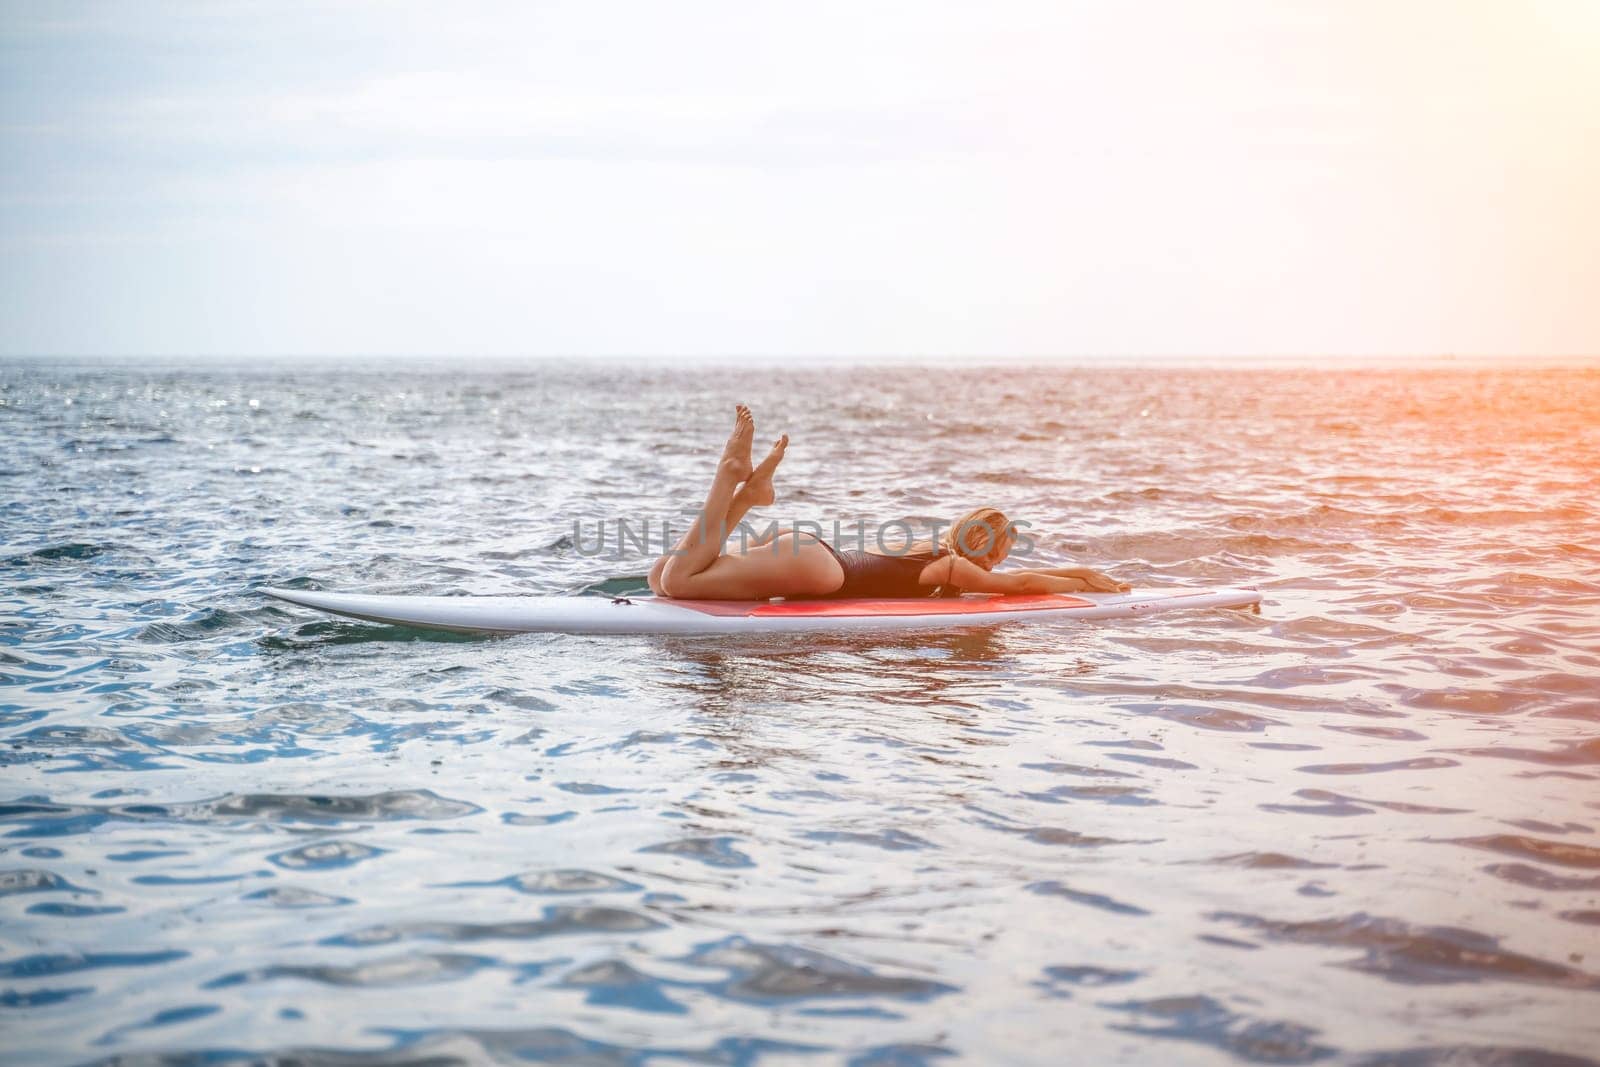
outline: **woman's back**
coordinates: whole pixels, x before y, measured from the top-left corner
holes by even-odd
[[[920,583],[921,573],[935,557],[930,553],[918,553],[890,556],[855,550],[839,551],[828,546],[844,571],[844,583],[828,597],[895,598],[924,597],[932,595],[957,595],[959,590],[947,591]]]

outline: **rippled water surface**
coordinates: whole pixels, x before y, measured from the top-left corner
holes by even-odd
[[[1144,1063],[1575,1064],[1600,1048],[1600,509],[1600,373],[1592,369],[1054,369],[735,372],[534,366],[518,371],[349,368],[122,369],[0,364],[0,1048],[12,1062],[81,1063],[124,1056],[611,1063]],[[736,398],[754,405],[762,438],[791,433],[774,518],[941,519],[988,501],[1033,524],[1040,557],[1102,566],[1140,585],[1259,584],[1263,612],[1207,611],[1124,622],[822,638],[450,638],[322,617],[262,600],[262,583],[390,592],[571,593],[636,589],[648,562],[580,554],[573,520],[683,518],[698,501]]]

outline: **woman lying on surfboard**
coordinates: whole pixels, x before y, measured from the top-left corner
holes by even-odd
[[[699,517],[675,549],[656,562],[649,575],[650,588],[659,596],[691,599],[746,600],[853,597],[892,598],[956,595],[963,591],[1006,594],[1126,592],[1130,586],[1086,567],[993,572],[994,565],[1005,559],[1017,537],[1013,525],[995,508],[980,508],[963,518],[937,542],[921,542],[899,556],[859,551],[839,551],[813,534],[787,529],[729,551],[726,538],[752,507],[770,505],[774,499],[772,477],[789,442],[784,434],[760,465],[752,465],[753,418],[747,406],[737,406],[736,422]]]

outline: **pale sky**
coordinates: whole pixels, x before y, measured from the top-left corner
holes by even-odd
[[[390,2],[0,0],[0,355],[248,356],[253,354],[982,356],[1600,353],[1600,0],[1090,0]]]

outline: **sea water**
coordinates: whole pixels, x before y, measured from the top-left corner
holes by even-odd
[[[0,365],[0,1050],[9,1063],[160,1061],[722,1063],[1132,1063],[1575,1064],[1600,1047],[1600,370],[1495,366],[807,368],[803,366],[102,366],[15,362]],[[703,494],[737,400],[754,406],[759,452],[781,431],[793,441],[760,519],[931,523],[989,503],[1029,526],[1032,565],[1084,563],[1142,586],[1257,585],[1262,613],[1214,610],[1128,621],[914,633],[724,638],[524,636],[473,640],[335,619],[263,599],[262,584],[373,592],[598,595],[641,590],[647,555],[593,552],[596,524],[686,524]]]

